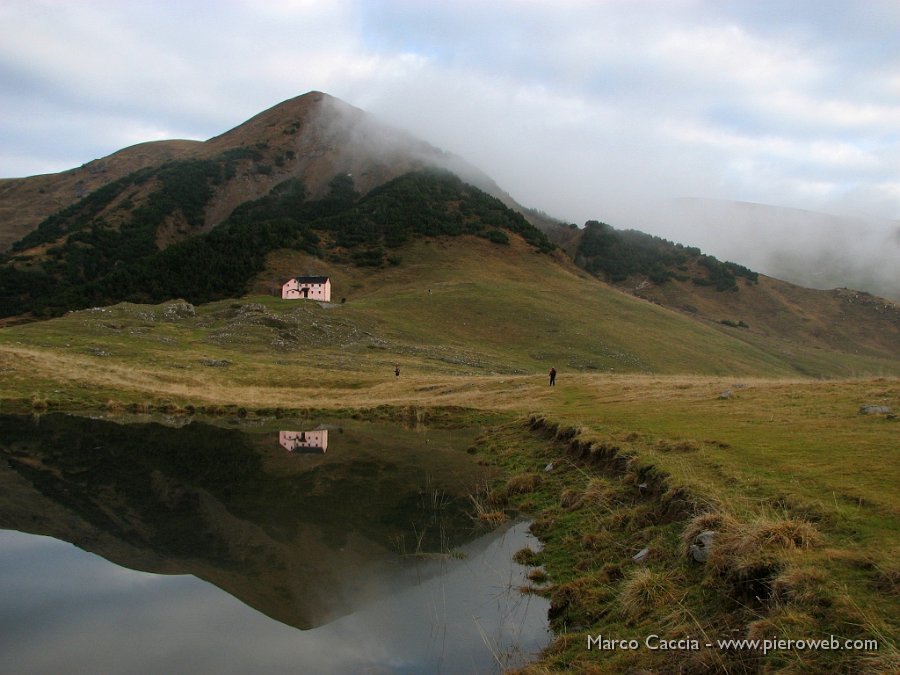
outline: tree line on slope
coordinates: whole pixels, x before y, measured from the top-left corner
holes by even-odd
[[[201,227],[214,188],[235,175],[235,162],[254,158],[226,155],[218,159],[171,162],[156,170],[142,170],[110,184],[45,220],[36,230],[16,244],[0,269],[0,316],[31,313],[38,317],[59,315],[65,311],[121,301],[161,302],[178,296],[197,303],[242,295],[255,275],[263,270],[267,253],[278,248],[294,248],[332,261],[367,266],[399,265],[400,255],[389,252],[417,236],[474,234],[499,244],[508,243],[507,231],[519,234],[538,251],[547,252],[554,248],[545,235],[499,201],[447,172],[431,170],[406,174],[360,197],[347,174],[334,177],[324,198],[311,201],[301,180],[287,179],[262,198],[242,204],[224,222],[207,234],[190,237],[160,250],[156,242],[161,224],[178,214],[194,229]],[[50,243],[38,264],[27,266],[23,250]],[[115,226],[108,221],[111,205],[127,215]],[[153,187],[137,207],[131,200],[146,185]]]
[[[690,282],[699,286],[711,286],[720,291],[738,291],[737,279],[742,277],[754,283],[758,280],[758,274],[743,266],[730,262],[722,262],[712,256],[703,254],[699,248],[685,246],[635,230],[617,230],[608,224],[595,221],[587,221],[575,257],[576,264],[593,274],[614,283],[622,282],[633,276],[643,276],[660,285],[671,279]],[[690,265],[691,261],[706,271],[701,277],[692,274]]]

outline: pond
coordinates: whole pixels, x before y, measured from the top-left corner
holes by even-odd
[[[52,414],[39,417],[0,415],[0,669],[4,672],[142,672],[489,673],[524,664],[549,642],[546,599],[521,592],[527,570],[511,560],[517,549],[538,547],[525,522],[515,520],[489,532],[472,521],[470,496],[491,474],[465,451],[477,433],[471,429],[412,428],[350,420],[320,422],[275,420],[235,424],[194,420],[104,419]]]

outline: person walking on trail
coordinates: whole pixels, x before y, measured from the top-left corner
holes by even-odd
[[[557,372],[555,368],[551,367],[550,371],[549,372],[549,385],[551,386],[555,386],[556,376]]]

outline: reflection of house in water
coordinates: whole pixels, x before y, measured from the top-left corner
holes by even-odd
[[[300,453],[321,454],[326,452],[328,441],[328,430],[324,429],[310,431],[279,431],[279,444],[291,453]]]

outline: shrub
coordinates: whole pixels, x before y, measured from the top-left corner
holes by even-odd
[[[499,230],[493,229],[495,230],[490,230],[487,234],[487,239],[493,243],[509,245],[509,239],[506,234]]]

